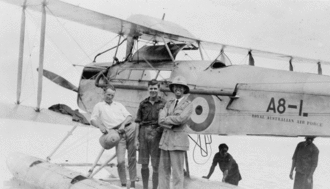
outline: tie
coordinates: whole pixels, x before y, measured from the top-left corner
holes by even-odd
[[[175,109],[178,103],[178,99],[177,99],[174,107]]]

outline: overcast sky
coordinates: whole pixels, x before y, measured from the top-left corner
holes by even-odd
[[[195,36],[204,40],[275,52],[330,61],[330,10],[330,1],[300,1],[278,0],[266,1],[236,0],[232,1],[218,0],[192,0],[186,1],[172,0],[166,1],[152,0],[65,0],[67,2],[120,18],[125,19],[133,14],[143,14],[161,19],[166,12],[165,20],[177,23],[187,29]],[[72,66],[72,64],[84,65],[90,62],[97,53],[116,44],[117,40],[116,35],[106,32],[48,16],[46,33],[48,34],[46,46],[45,68],[62,75],[73,83],[78,85],[81,72],[81,68]],[[0,1],[0,50],[1,70],[0,83],[4,90],[2,99],[15,101],[16,79],[21,8],[6,4]],[[37,82],[35,69],[38,64],[40,15],[29,11],[27,15],[27,24],[24,72],[24,91],[22,99],[28,101],[35,99]],[[45,106],[59,102],[58,97],[64,103],[75,102],[76,95],[70,91],[65,91],[44,79],[44,91],[50,91],[44,95]],[[316,72],[316,65],[303,65],[295,69],[302,71]],[[288,63],[275,65],[269,65],[269,67],[279,67],[286,70]],[[329,74],[328,68],[324,66],[324,73]],[[109,57],[103,57],[99,60],[107,60]],[[237,65],[243,61],[232,62]],[[59,92],[54,97],[54,91]]]

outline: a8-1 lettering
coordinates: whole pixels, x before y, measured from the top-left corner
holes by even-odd
[[[277,112],[281,114],[283,114],[284,113],[286,109],[285,104],[286,102],[284,98],[280,98],[278,101],[278,106],[276,107],[275,100],[276,99],[272,98],[271,99],[266,112],[273,111],[275,113],[276,113],[276,109],[277,109]]]
[[[266,112],[273,111],[275,113],[276,113],[276,109],[279,114],[283,114],[286,110],[286,108],[291,109],[298,110],[298,114],[299,116],[308,117],[308,113],[304,112],[303,111],[303,100],[300,100],[299,106],[295,104],[288,104],[288,106],[286,106],[286,100],[284,98],[280,98],[278,101],[277,106],[276,105],[274,97],[272,97],[269,104],[267,109]]]

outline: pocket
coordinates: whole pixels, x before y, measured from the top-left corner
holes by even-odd
[[[147,105],[145,106],[143,106],[142,111],[144,115],[145,115],[151,111],[151,107]]]
[[[188,134],[185,132],[179,131],[175,131],[174,133],[175,137],[174,138],[175,142],[175,146],[186,147],[190,146],[189,145],[189,143]]]

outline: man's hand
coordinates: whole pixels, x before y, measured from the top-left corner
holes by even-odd
[[[100,130],[103,134],[107,134],[108,132],[106,128],[105,127],[101,127],[99,128]]]
[[[137,140],[135,140],[135,144],[136,150],[139,150],[139,141]]]
[[[223,181],[224,183],[228,174],[228,170],[225,170],[223,173],[222,183]]]
[[[125,130],[125,126],[126,125],[122,124],[121,125],[118,129],[118,133],[120,134],[124,134],[125,132],[124,128]]]
[[[202,178],[209,179],[209,177],[207,176],[202,176]]]
[[[312,179],[310,178],[308,178],[307,181],[310,185],[312,181]]]
[[[310,174],[307,178],[307,181],[310,185],[312,182],[312,176]]]
[[[291,171],[289,177],[292,181],[293,179],[293,173]]]

